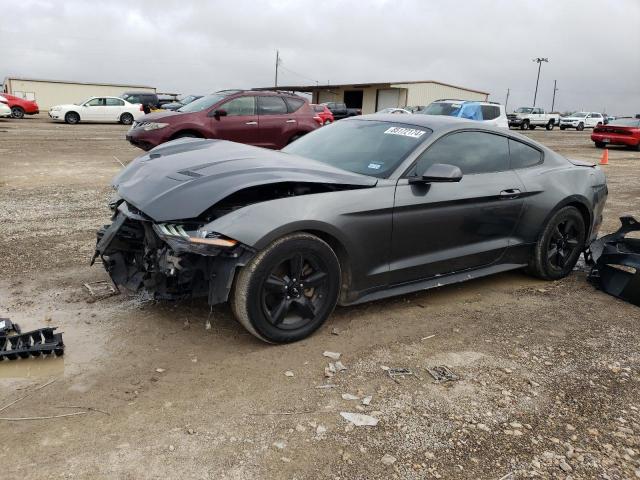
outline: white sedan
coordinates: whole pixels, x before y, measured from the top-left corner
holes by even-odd
[[[8,103],[5,97],[1,96],[0,97],[0,117],[11,117],[11,110],[8,105]]]
[[[94,122],[118,122],[129,126],[135,120],[144,115],[143,107],[139,104],[133,104],[117,97],[93,97],[79,104],[73,104],[59,105],[51,107],[49,111],[50,118],[71,124],[75,124],[81,121]]]

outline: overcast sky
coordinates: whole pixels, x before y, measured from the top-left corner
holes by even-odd
[[[150,85],[167,92],[206,93],[225,88],[273,86],[275,53],[278,48],[283,61],[278,84],[357,83],[431,79],[490,92],[490,99],[504,103],[508,87],[511,91],[507,110],[532,103],[537,70],[533,57],[547,57],[550,61],[542,66],[537,106],[551,108],[554,79],[558,81],[556,111],[583,109],[619,114],[640,113],[640,0],[373,0],[345,1],[329,0],[193,1],[147,0],[98,2],[75,0],[0,0],[0,75],[69,80]]]

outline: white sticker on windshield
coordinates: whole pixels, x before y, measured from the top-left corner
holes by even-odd
[[[399,127],[391,127],[384,132],[385,134],[398,135],[414,138],[419,138],[424,135],[425,131],[415,129]]]
[[[381,164],[371,163],[368,166],[369,169],[373,169],[377,170],[381,168]]]

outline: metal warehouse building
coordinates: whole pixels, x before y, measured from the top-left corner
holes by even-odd
[[[361,108],[363,114],[374,113],[384,108],[427,105],[435,100],[446,98],[468,100],[487,101],[489,93],[430,80],[416,81],[379,83],[322,85],[294,86],[278,86],[277,90],[284,90],[311,93],[313,103],[338,102],[344,103],[350,108]]]
[[[142,91],[155,93],[157,88],[146,86],[103,83],[91,83],[11,77],[6,77],[3,84],[3,92],[23,98],[36,101],[41,111],[46,111],[52,106],[62,104],[77,103],[93,96],[120,96],[126,91]]]

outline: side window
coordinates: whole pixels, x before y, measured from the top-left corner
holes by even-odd
[[[292,113],[300,109],[305,102],[303,99],[300,99],[285,97],[285,101],[287,105],[288,109],[288,113]]]
[[[492,120],[498,118],[500,115],[500,109],[498,106],[486,105],[482,105],[481,108],[482,112],[482,116],[484,120]]]
[[[92,99],[85,104],[87,106],[103,106],[104,104],[104,98],[95,98],[93,99]]]
[[[284,101],[282,97],[276,96],[259,96],[257,100],[258,100],[258,115],[272,115],[287,114],[287,106]]]
[[[140,104],[141,102],[141,100],[139,96],[137,95],[130,95],[132,96],[128,96],[126,99],[129,103],[136,104]]]
[[[124,106],[124,101],[120,99],[114,98],[107,98],[106,101],[106,106]]]
[[[458,166],[465,175],[509,170],[509,156],[508,141],[506,137],[483,132],[461,132],[448,135],[438,140],[420,155],[416,164],[416,175],[422,175],[429,166],[438,163]]]
[[[510,163],[511,169],[519,169],[534,166],[542,162],[542,153],[538,150],[523,143],[509,138]]]
[[[255,115],[255,97],[251,96],[246,96],[242,97],[235,98],[222,105],[221,108],[226,111],[228,116],[246,116]]]
[[[339,110],[345,110],[347,108],[345,103],[337,103],[336,105],[335,103],[335,108]]]

